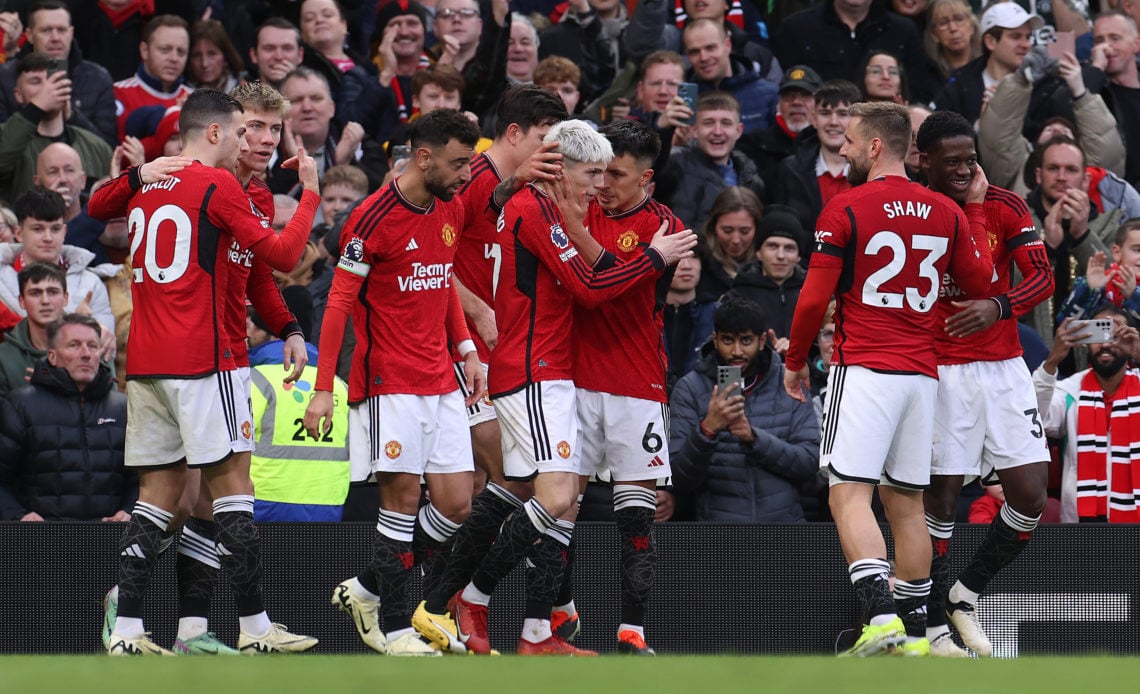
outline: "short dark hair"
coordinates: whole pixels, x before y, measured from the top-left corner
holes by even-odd
[[[63,10],[67,12],[69,17],[69,25],[71,22],[72,13],[69,6],[61,0],[37,0],[28,7],[26,12],[27,24],[28,28],[34,27],[34,22],[33,18],[36,13],[42,11],[50,11]]]
[[[288,20],[278,16],[275,16],[268,19],[256,28],[253,47],[255,50],[258,44],[262,30],[266,28],[275,28],[293,31],[299,46],[301,42],[301,35],[298,27]]]
[[[66,293],[68,287],[66,271],[59,265],[42,262],[34,262],[24,267],[17,273],[18,289],[19,295],[23,295],[26,285],[30,283],[37,283],[49,279],[55,280]]]
[[[927,117],[920,127],[916,135],[916,147],[921,152],[928,153],[943,140],[963,136],[970,136],[976,145],[976,132],[967,119],[957,112],[948,110],[937,110]]]
[[[19,59],[16,67],[17,71],[16,73],[17,77],[29,72],[47,71],[52,64],[53,59],[45,53],[37,52],[31,52]]]
[[[891,102],[880,101],[876,102],[861,102],[852,106],[850,116],[860,118],[860,125],[868,136],[881,139],[885,150],[899,159],[905,158],[911,142],[911,126],[909,110],[904,106]]]
[[[724,298],[716,310],[713,317],[714,329],[717,333],[738,334],[750,331],[759,337],[764,335],[767,322],[763,309],[756,302],[740,297],[730,295]]]
[[[437,86],[444,91],[456,91],[462,96],[465,84],[463,76],[455,67],[446,64],[436,63],[416,72],[411,79],[412,94],[418,96],[425,86],[432,84]]]
[[[184,139],[191,133],[203,131],[212,123],[217,123],[234,113],[243,113],[244,109],[240,101],[225,93],[211,89],[199,89],[192,92],[183,104],[179,117],[179,129]]]
[[[436,147],[446,146],[450,140],[454,140],[474,148],[480,136],[478,127],[464,114],[454,109],[439,109],[422,116],[415,120],[409,129],[409,139],[413,151],[421,146]]]
[[[859,88],[853,83],[847,80],[837,79],[823,82],[814,94],[814,102],[817,107],[821,106],[829,108],[834,108],[842,104],[852,105],[862,100],[862,94]]]
[[[285,83],[292,79],[315,79],[323,83],[332,99],[333,93],[328,77],[319,71],[302,64],[297,66],[287,74],[280,83],[283,91]]]
[[[516,124],[525,132],[536,126],[551,125],[570,118],[561,96],[532,84],[521,84],[508,87],[500,99],[496,114],[494,130],[494,138],[498,139],[504,135],[511,124]]]
[[[142,42],[149,43],[154,34],[158,29],[163,27],[180,28],[186,31],[188,38],[190,33],[190,25],[186,20],[179,16],[171,14],[165,14],[152,17],[145,25],[141,38]]]
[[[39,186],[33,186],[18,197],[13,205],[13,210],[20,225],[27,219],[31,218],[42,221],[49,221],[62,220],[66,213],[66,206],[62,197],[58,192]]]
[[[46,334],[49,348],[55,348],[59,334],[65,325],[81,325],[89,327],[93,329],[97,337],[101,337],[102,329],[98,321],[91,316],[75,313],[65,313],[61,318],[46,325]]]
[[[1052,147],[1063,145],[1070,145],[1076,148],[1081,154],[1081,163],[1082,167],[1087,166],[1087,157],[1083,149],[1077,141],[1064,135],[1057,135],[1047,140],[1041,144],[1037,148],[1040,153],[1038,168],[1043,166],[1046,153]]]
[[[217,18],[196,21],[190,29],[190,46],[191,52],[196,43],[203,40],[213,43],[223,55],[229,69],[233,75],[240,75],[246,70],[244,61],[232,42],[223,24]]]
[[[655,162],[660,152],[661,145],[660,138],[656,130],[638,121],[630,119],[622,119],[613,121],[599,130],[609,140],[615,157],[629,154],[639,163],[649,167]]]

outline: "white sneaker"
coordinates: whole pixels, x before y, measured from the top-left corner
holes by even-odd
[[[107,649],[108,654],[113,656],[136,655],[150,655],[173,656],[172,652],[159,646],[152,641],[148,632],[135,637],[126,637],[111,632]]]
[[[287,653],[307,651],[317,645],[318,639],[308,636],[292,634],[282,625],[274,623],[267,634],[261,637],[254,637],[244,632],[239,633],[238,650],[242,655],[251,655],[273,653]]]
[[[959,647],[953,640],[949,632],[944,632],[930,640],[930,655],[935,657],[948,658],[968,658],[969,654],[966,650]]]
[[[386,654],[392,656],[441,656],[442,652],[424,639],[413,629],[398,637],[388,640]]]
[[[947,613],[949,621],[957,631],[965,645],[976,653],[980,657],[992,657],[992,645],[978,621],[976,613],[975,606],[965,602],[949,603]]]
[[[369,648],[380,653],[386,653],[386,638],[379,626],[378,618],[379,600],[369,600],[358,597],[358,592],[364,592],[359,585],[359,581],[354,577],[344,581],[335,588],[331,601],[338,609],[351,617],[360,637]],[[352,588],[361,588],[360,591],[354,592]]]

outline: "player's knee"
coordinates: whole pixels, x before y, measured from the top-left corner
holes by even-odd
[[[1032,518],[1037,518],[1042,514],[1045,508],[1047,497],[1045,489],[1020,490],[1011,493],[1010,487],[1005,486],[1006,503],[1010,504],[1013,510],[1022,515]]]
[[[454,498],[433,499],[432,503],[436,508],[438,512],[450,521],[458,525],[465,522],[471,511],[471,500],[469,496],[467,497],[458,495]]]

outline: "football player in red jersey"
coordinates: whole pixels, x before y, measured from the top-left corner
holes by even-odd
[[[168,654],[149,639],[142,624],[142,604],[149,577],[187,485],[188,468],[200,468],[213,497],[217,550],[233,581],[240,622],[239,650],[250,653],[299,651],[311,648],[317,639],[291,634],[267,619],[260,591],[260,548],[252,518],[253,498],[248,466],[252,430],[248,406],[235,373],[232,337],[222,324],[220,298],[237,288],[228,259],[232,238],[279,269],[291,269],[303,247],[319,200],[315,162],[305,156],[289,165],[298,167],[306,189],[297,216],[279,237],[266,221],[251,214],[249,200],[232,174],[240,154],[247,150],[240,102],[212,90],[200,90],[187,99],[180,116],[184,157],[127,172],[95,192],[88,207],[93,218],[117,217],[128,207],[135,273],[133,291],[134,310],[127,365],[129,411],[126,465],[140,468],[140,498],[121,541],[117,615],[107,650],[113,654]]]
[[[910,115],[904,106],[886,102],[854,104],[841,153],[849,160],[849,180],[857,187],[833,197],[817,220],[816,247],[795,313],[784,384],[789,395],[804,402],[808,381],[807,356],[833,292],[836,298],[836,335],[823,422],[821,462],[830,472],[830,505],[858,600],[870,621],[848,655],[865,656],[896,649],[915,655],[928,653],[925,612],[930,586],[931,548],[924,518],[922,491],[929,482],[937,374],[934,334],[937,323],[935,308],[946,272],[970,295],[987,291],[993,269],[981,205],[987,184],[980,172],[970,184],[965,212],[950,200],[906,179],[904,161],[911,139]],[[893,601],[889,585],[885,543],[870,506],[876,484],[892,530],[897,564]]]
[[[627,262],[618,263],[614,254],[603,252],[585,230],[585,206],[603,184],[603,172],[613,153],[608,141],[581,120],[556,124],[544,139],[557,143],[563,158],[563,176],[556,186],[529,185],[506,204],[499,222],[503,260],[494,302],[500,341],[493,352],[489,377],[503,435],[504,473],[508,479],[533,480],[535,495],[506,521],[481,566],[455,603],[461,638],[471,651],[487,653],[486,615],[491,591],[540,538],[553,540],[548,546],[566,550],[573,532],[573,506],[579,490],[579,437],[574,386],[571,324],[574,301],[593,306],[612,299],[649,276],[658,276],[668,264],[690,254],[696,238],[691,233],[667,235],[661,230]],[[520,654],[593,654],[571,646],[550,630],[551,609],[565,570],[565,550],[531,557],[542,593],[528,599],[523,632],[517,646]],[[561,209],[551,188],[558,190],[567,207]],[[593,245],[580,251],[570,238]]]
[[[930,487],[923,494],[932,547],[931,592],[927,615],[927,633],[933,655],[957,657],[968,655],[950,639],[947,617],[967,645],[980,656],[992,655],[992,645],[977,621],[975,609],[978,597],[995,574],[1019,555],[1036,527],[1045,505],[1049,456],[1030,373],[1023,360],[1016,319],[1053,294],[1054,281],[1049,259],[1024,199],[1012,192],[990,185],[985,197],[986,226],[995,269],[992,284],[981,294],[966,294],[953,282],[946,283],[935,311],[943,324],[935,333],[938,358],[938,393]],[[976,133],[961,114],[940,110],[929,117],[918,130],[916,143],[929,187],[964,205],[977,168]],[[968,475],[992,485],[995,473],[1005,492],[1006,501],[965,570],[951,588],[948,553],[959,494]],[[1024,279],[1012,288],[1009,274],[1015,263]]]
[[[498,338],[493,303],[503,255],[496,221],[502,207],[496,200],[496,192],[506,200],[520,187],[536,180],[555,181],[560,168],[561,155],[553,151],[555,144],[543,145],[543,138],[553,125],[567,118],[565,106],[557,95],[530,84],[510,86],[504,93],[497,108],[495,138],[488,150],[472,159],[472,178],[457,195],[465,210],[465,225],[460,234],[455,256],[454,275],[472,338],[485,368]],[[471,513],[456,534],[444,572],[434,589],[424,594],[424,605],[413,614],[413,625],[426,637],[436,639],[439,633],[430,623],[447,620],[448,602],[470,579],[506,517],[534,493],[529,482],[504,478],[500,428],[493,403],[486,397],[467,408],[475,463],[489,476],[485,489],[472,500]],[[462,362],[455,362],[455,372],[461,391],[467,387]],[[450,649],[450,637],[439,640],[440,648]]]
[[[476,126],[459,111],[440,109],[420,117],[409,127],[412,156],[406,172],[363,201],[347,219],[341,239],[344,247],[331,288],[322,329],[317,383],[303,422],[312,437],[323,435],[331,425],[333,377],[349,311],[357,336],[349,387],[350,456],[354,479],[379,478],[380,507],[372,561],[364,572],[337,585],[331,602],[351,616],[360,636],[370,648],[394,656],[440,655],[413,630],[407,606],[407,585],[413,570],[422,565],[426,590],[433,588],[446,557],[445,548],[470,511],[474,467],[465,409],[484,395],[485,378],[474,343],[470,340],[456,289],[451,279],[456,242],[464,224],[464,208],[455,195],[470,178],[470,164],[479,135]],[[465,358],[468,398],[461,396],[452,367],[450,344]],[[426,479],[431,501],[420,509],[420,476]]]

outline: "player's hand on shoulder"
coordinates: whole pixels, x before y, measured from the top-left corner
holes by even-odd
[[[967,196],[967,204],[983,203],[989,186],[989,182],[981,165],[976,165],[975,174],[968,189]]]
[[[318,440],[332,428],[332,420],[334,409],[334,401],[331,391],[315,391],[303,417],[303,424],[308,435],[315,440]]]
[[[663,256],[667,265],[674,264],[683,258],[692,257],[693,249],[697,243],[697,237],[691,229],[686,229],[669,234],[669,221],[663,221],[651,241],[650,246]]]
[[[176,173],[191,165],[194,160],[181,156],[164,156],[141,165],[139,170],[140,180],[145,184],[167,181]]]

